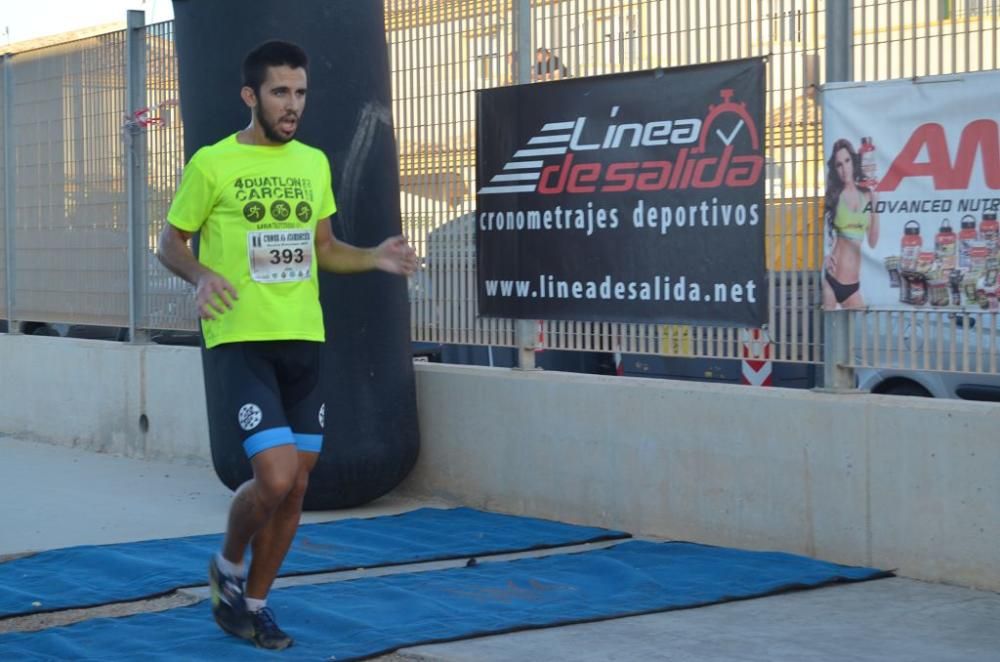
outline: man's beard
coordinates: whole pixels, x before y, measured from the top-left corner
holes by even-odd
[[[257,112],[257,118],[258,122],[268,140],[277,143],[288,143],[294,138],[295,132],[290,136],[286,137],[279,133],[276,127],[276,122],[272,123],[266,118],[262,112]]]

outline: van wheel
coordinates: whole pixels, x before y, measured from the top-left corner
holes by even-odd
[[[899,382],[892,384],[880,392],[889,395],[924,397],[932,397],[931,393],[921,385],[913,382],[905,381],[907,382]]]
[[[60,336],[57,330],[47,324],[41,323],[27,323],[22,327],[22,331],[25,335],[44,336]]]

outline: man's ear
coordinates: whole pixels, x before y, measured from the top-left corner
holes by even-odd
[[[257,96],[252,88],[248,86],[244,86],[241,90],[241,97],[246,105],[250,108],[255,108],[257,104]]]

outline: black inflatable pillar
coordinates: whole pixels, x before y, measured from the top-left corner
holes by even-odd
[[[249,111],[240,99],[242,58],[255,46],[270,39],[288,40],[303,46],[310,59],[308,100],[297,139],[325,151],[331,163],[338,212],[333,219],[334,232],[340,239],[359,246],[371,246],[400,231],[398,166],[391,122],[389,72],[382,1],[367,0],[174,0],[176,50],[179,62],[181,111],[184,123],[185,157],[248,125]],[[414,378],[409,341],[408,305],[405,279],[380,273],[345,276],[319,274],[327,334],[323,364],[327,378],[325,446],[310,481],[305,507],[312,510],[350,507],[366,503],[394,489],[414,466],[419,446]],[[206,384],[213,465],[222,482],[233,489],[253,475],[237,438],[237,428],[231,412],[222,413],[216,394],[232,385]]]

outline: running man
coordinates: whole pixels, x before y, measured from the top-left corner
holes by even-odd
[[[380,270],[407,277],[418,267],[415,253],[402,236],[390,237],[374,248],[362,249],[337,240],[331,231],[330,216],[336,211],[328,160],[323,152],[294,140],[306,101],[308,58],[301,48],[288,42],[269,41],[256,48],[244,59],[241,97],[252,113],[248,127],[198,151],[187,165],[159,240],[158,257],[167,268],[194,285],[205,344],[205,377],[226,381],[225,408],[253,468],[253,478],[238,488],[232,501],[223,547],[210,561],[209,572],[214,619],[223,630],[268,649],[284,649],[294,642],[278,625],[265,600],[297,530],[309,476],[321,451],[325,413],[321,373],[321,348],[325,335],[318,283],[318,269],[340,273]],[[188,242],[195,232],[200,232],[200,252],[196,259]],[[243,560],[249,546],[253,557],[246,572]]]

